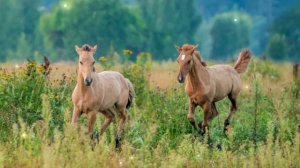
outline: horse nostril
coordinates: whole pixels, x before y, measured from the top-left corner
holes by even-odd
[[[182,79],[181,76],[179,76],[178,79],[179,83]]]
[[[182,75],[179,75],[178,78],[178,82],[180,83],[184,83],[185,79]]]
[[[91,82],[92,84],[92,79],[85,79],[84,81],[86,85],[86,86],[90,86]]]

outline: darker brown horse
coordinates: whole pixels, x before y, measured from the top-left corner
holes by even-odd
[[[241,74],[245,72],[249,63],[251,59],[251,52],[247,50],[242,51],[236,63],[233,67],[229,65],[215,65],[208,68],[205,63],[202,59],[200,53],[196,50],[198,46],[190,45],[186,44],[181,47],[175,46],[180,54],[177,59],[180,67],[180,71],[178,76],[178,80],[180,83],[184,83],[187,76],[187,81],[185,86],[185,90],[189,98],[189,109],[188,118],[193,127],[198,130],[202,134],[204,134],[206,129],[208,129],[208,125],[211,120],[218,115],[218,112],[215,103],[227,97],[229,98],[232,104],[230,112],[227,118],[224,123],[224,133],[229,125],[232,117],[237,109],[237,98],[241,90],[242,86]],[[196,125],[194,112],[197,105],[201,106],[204,112],[204,121]]]

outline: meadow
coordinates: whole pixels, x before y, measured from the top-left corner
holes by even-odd
[[[73,108],[71,95],[76,83],[76,63],[58,63],[50,65],[52,69],[48,81],[43,74],[43,68],[34,62],[19,65],[9,64],[2,64],[0,74],[0,167],[291,167],[295,168],[300,167],[300,79],[293,79],[291,64],[277,64],[270,62],[253,59],[247,72],[243,77],[243,89],[238,101],[239,109],[234,117],[233,121],[227,136],[223,134],[223,124],[230,108],[230,100],[224,100],[216,104],[220,115],[214,119],[210,125],[210,137],[206,136],[202,137],[194,130],[187,119],[188,107],[188,98],[184,91],[184,85],[177,83],[176,78],[178,67],[175,61],[159,62],[153,62],[148,54],[141,54],[134,63],[128,61],[122,64],[110,64],[105,60],[96,66],[96,71],[111,69],[121,72],[132,81],[137,95],[133,106],[129,111],[130,119],[125,129],[122,151],[116,151],[114,139],[117,127],[117,120],[110,126],[93,151],[90,138],[86,134],[86,117],[81,117],[79,127],[75,128],[70,123]],[[103,121],[104,117],[99,113],[94,133],[98,132]],[[197,122],[201,121],[203,116],[202,111],[197,107]]]

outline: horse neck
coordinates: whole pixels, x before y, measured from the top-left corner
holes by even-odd
[[[205,89],[206,89],[210,82],[210,77],[208,72],[206,68],[207,67],[204,67],[198,58],[195,57],[197,56],[193,56],[193,61],[194,63],[189,73],[189,81],[193,88],[198,90]]]

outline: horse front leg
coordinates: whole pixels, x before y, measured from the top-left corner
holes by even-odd
[[[75,125],[77,125],[78,120],[81,114],[81,113],[77,107],[75,105],[73,111],[72,119],[71,123]]]
[[[200,134],[203,135],[205,134],[207,128],[208,131],[209,127],[209,121],[215,116],[213,115],[212,114],[212,103],[208,102],[206,103],[202,106],[204,113],[204,121],[199,123],[200,131],[201,131]]]
[[[93,138],[93,131],[96,119],[96,116],[97,112],[93,112],[95,111],[87,113],[88,121],[88,133],[91,138]]]
[[[189,101],[189,112],[187,117],[191,125],[198,131],[199,129],[196,123],[195,118],[195,112],[196,104],[192,102],[191,98]]]

